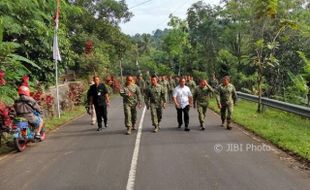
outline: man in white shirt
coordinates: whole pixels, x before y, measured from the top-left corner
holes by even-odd
[[[190,131],[189,126],[188,128],[189,122],[189,111],[193,101],[192,94],[189,87],[185,85],[186,81],[185,78],[181,77],[179,81],[179,85],[175,88],[173,94],[173,98],[177,111],[178,128],[182,128],[181,127],[183,123],[182,114],[183,111],[184,117],[185,131]]]

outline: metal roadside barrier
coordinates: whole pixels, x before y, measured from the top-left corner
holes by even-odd
[[[292,104],[276,100],[267,98],[266,97],[262,97],[261,100],[262,100],[262,104],[277,109],[292,113],[305,117],[310,118],[310,107],[308,107]],[[258,96],[245,93],[241,92],[238,91],[237,93],[239,98],[258,103]]]

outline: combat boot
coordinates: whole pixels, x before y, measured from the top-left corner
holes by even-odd
[[[231,130],[233,128],[230,126],[231,120],[229,119],[227,119],[227,124],[226,128],[227,130]]]
[[[135,122],[134,124],[133,122],[132,129],[132,130],[136,130]]]
[[[200,126],[201,130],[205,130],[204,124],[202,123],[200,123]]]
[[[159,127],[157,126],[156,125],[153,131],[155,133],[159,132]]]
[[[224,127],[225,127],[225,119],[222,119],[222,123],[221,126]]]
[[[97,131],[101,131],[102,129],[102,123],[98,123],[98,127]]]
[[[127,127],[127,131],[126,134],[129,135],[131,134],[132,127],[130,126],[131,127]]]

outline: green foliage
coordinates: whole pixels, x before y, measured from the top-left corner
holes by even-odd
[[[255,104],[251,102],[241,100],[234,111],[233,121],[240,124],[249,130],[273,143],[279,147],[299,155],[309,160],[310,158],[310,140],[309,119],[302,118],[293,114],[269,108],[261,114],[257,114],[255,108]],[[210,107],[217,112],[219,112],[217,107],[216,102],[213,98],[210,103]]]
[[[203,79],[207,80],[209,78],[207,73],[205,72],[200,71],[196,70],[193,70],[192,76],[196,79]]]
[[[277,13],[278,6],[279,0],[256,0],[255,5],[256,3],[256,18],[258,18],[258,19],[266,17],[275,18],[275,17]]]
[[[97,74],[103,75],[107,73],[108,58],[107,55],[95,52],[94,54],[88,55],[84,54],[84,55],[80,57],[80,72],[84,73],[85,75],[86,73],[89,75],[99,75]]]
[[[228,50],[222,49],[220,50],[219,50],[217,58],[217,65],[219,65],[219,72],[221,76],[230,75],[236,75],[237,71],[236,70],[236,66],[235,66],[238,61],[237,57],[231,54]]]
[[[158,67],[164,65],[171,69],[174,74],[189,74],[200,78],[214,73],[219,79],[228,74],[238,90],[265,96],[272,97],[296,103],[303,103],[304,90],[302,85],[310,79],[309,73],[310,67],[306,62],[306,57],[310,57],[310,40],[309,36],[310,14],[309,7],[305,7],[300,0],[285,0],[281,1],[275,0],[224,0],[225,5],[220,7],[206,4],[202,1],[195,2],[188,10],[186,21],[171,15],[169,23],[169,28],[164,31],[157,30],[153,35],[143,35],[147,40],[143,39],[142,35],[136,35],[133,39],[138,45],[138,53],[132,53],[136,56],[129,57],[131,66],[136,73],[135,62],[137,58],[144,69],[159,72]],[[297,51],[305,52],[303,57]]]
[[[0,17],[0,45],[2,43],[3,39],[4,26],[3,25],[3,19],[4,18]]]
[[[224,0],[225,6],[212,6],[200,1],[196,2],[188,9],[187,18],[183,20],[170,14],[169,28],[164,30],[157,30],[152,34],[138,34],[132,37],[123,34],[117,24],[127,22],[133,15],[129,10],[124,0],[119,1],[113,0],[102,1],[92,0],[76,0],[74,1],[61,1],[61,13],[58,33],[60,52],[63,60],[59,64],[60,74],[68,70],[75,70],[80,77],[84,78],[95,73],[99,73],[103,75],[120,72],[119,63],[122,62],[124,74],[137,75],[141,70],[144,74],[148,71],[154,74],[191,75],[204,78],[213,73],[219,78],[228,74],[238,90],[269,96],[296,102],[305,94],[301,84],[310,80],[310,65],[308,60],[310,49],[310,15],[309,6],[304,6],[304,2],[297,0]],[[53,18],[56,8],[56,0],[42,0],[38,1],[28,0],[1,0],[0,5],[0,59],[1,63],[0,68],[6,71],[8,79],[13,87],[23,74],[30,74],[32,81],[37,79],[51,85],[55,79],[54,68],[51,50],[54,32],[54,25]],[[93,42],[93,47],[90,52],[86,52],[86,44],[89,40]]]
[[[299,56],[303,61],[305,65],[304,66],[303,76],[304,76],[307,81],[310,81],[310,60],[306,57],[304,53],[300,51],[296,52],[300,55]]]
[[[284,101],[292,102],[298,104],[306,104],[306,95],[308,91],[307,84],[306,86],[306,82],[304,79],[301,75],[294,75],[290,72],[289,71],[289,76],[292,82],[292,85],[288,86],[285,92]]]

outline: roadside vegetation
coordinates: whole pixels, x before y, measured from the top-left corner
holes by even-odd
[[[234,122],[241,125],[246,129],[271,142],[280,148],[290,153],[297,155],[310,161],[310,120],[301,117],[293,114],[271,108],[267,108],[263,113],[257,113],[255,103],[243,100],[240,100],[234,108],[233,119]],[[219,113],[219,110],[217,106],[216,102],[213,98],[210,104],[210,108]]]

